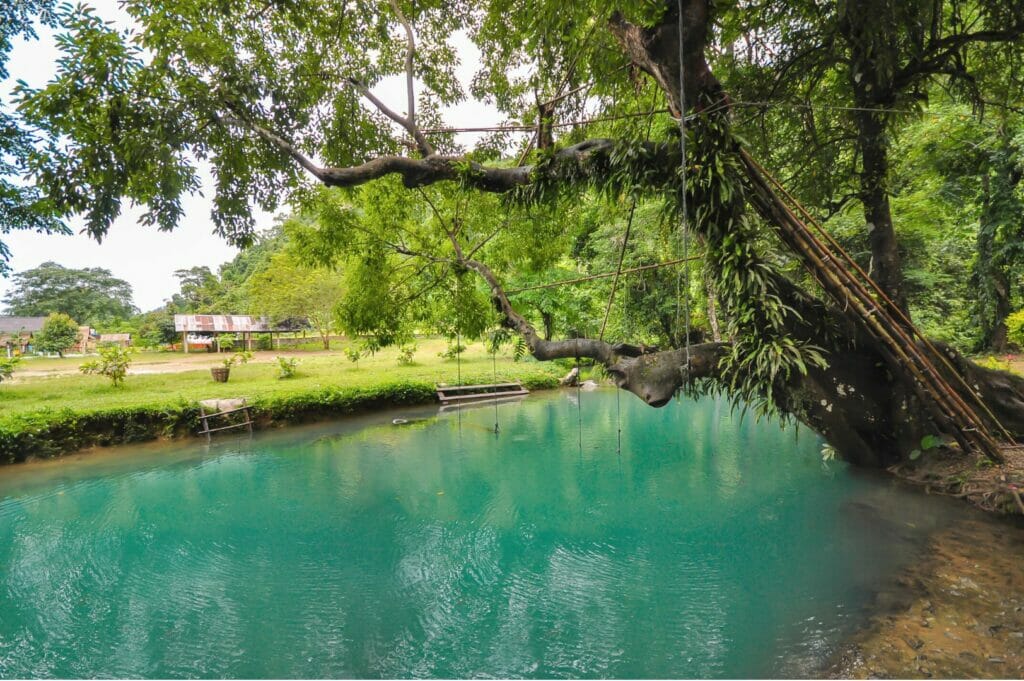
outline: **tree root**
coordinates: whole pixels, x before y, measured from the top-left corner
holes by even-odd
[[[978,455],[964,456],[959,449],[953,448],[926,454],[917,461],[899,463],[887,469],[900,480],[925,488],[928,493],[936,493],[964,500],[976,507],[989,512],[1007,515],[1024,515],[1024,498],[1020,495],[1024,488],[1024,446],[1004,447],[1005,464],[992,465]]]

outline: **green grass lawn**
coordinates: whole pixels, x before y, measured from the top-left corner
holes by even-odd
[[[129,375],[122,387],[114,388],[107,379],[99,376],[75,375],[31,377],[17,382],[0,384],[0,424],[14,415],[51,409],[86,413],[112,409],[143,407],[152,408],[211,398],[244,396],[252,401],[313,392],[329,387],[363,389],[394,382],[457,383],[458,363],[437,356],[447,347],[444,339],[420,339],[412,365],[402,366],[397,362],[398,351],[394,348],[385,349],[354,364],[342,354],[343,344],[331,352],[297,353],[293,351],[279,353],[299,357],[298,376],[279,380],[274,351],[258,353],[260,362],[233,366],[229,382],[224,384],[214,382],[207,367],[184,370],[176,373]],[[515,363],[507,353],[499,353],[496,360],[498,381],[546,378],[563,375],[566,369],[550,363],[539,363],[529,358]],[[462,356],[461,367],[462,381],[469,383],[490,382],[494,374],[491,357],[481,343],[470,344]],[[73,370],[84,361],[81,357],[60,359],[29,359],[19,365],[18,370],[28,371]],[[138,369],[182,360],[183,354],[159,353],[139,353],[132,367]],[[213,364],[218,357],[203,354],[202,360]]]

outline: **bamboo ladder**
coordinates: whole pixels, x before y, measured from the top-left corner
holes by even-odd
[[[878,344],[887,361],[894,366],[908,369],[913,379],[913,388],[939,428],[953,436],[965,451],[977,449],[994,462],[1003,462],[1000,446],[992,432],[993,427],[1011,444],[1013,439],[976,392],[970,388],[944,355],[918,330],[902,311],[873,280],[778,182],[742,148],[739,154],[754,193],[754,204],[766,219],[777,228],[780,236],[799,256],[803,264],[834,302],[851,310],[855,319]],[[951,385],[950,380],[961,385],[989,420],[985,420]],[[794,208],[823,235],[824,242],[811,231],[790,206]]]

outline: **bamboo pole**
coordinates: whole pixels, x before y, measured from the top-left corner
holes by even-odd
[[[894,360],[913,376],[912,386],[937,424],[946,428],[967,451],[971,442],[993,461],[1003,460],[998,447],[985,424],[952,388],[930,360],[924,356],[903,325],[897,322],[885,307],[875,300],[861,282],[846,269],[840,266],[834,253],[813,234],[774,191],[761,168],[743,149],[740,154],[755,192],[764,203],[761,210],[767,210],[784,237],[802,258],[806,267],[835,301],[853,308],[854,316],[885,349],[890,361]]]

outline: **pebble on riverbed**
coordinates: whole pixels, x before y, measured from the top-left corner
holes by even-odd
[[[953,678],[1024,678],[1024,580],[1024,529],[1003,523],[963,520],[934,537],[928,554],[897,580],[917,597],[908,605],[892,607],[891,595],[880,602],[880,614],[841,651],[829,673],[839,678]]]

